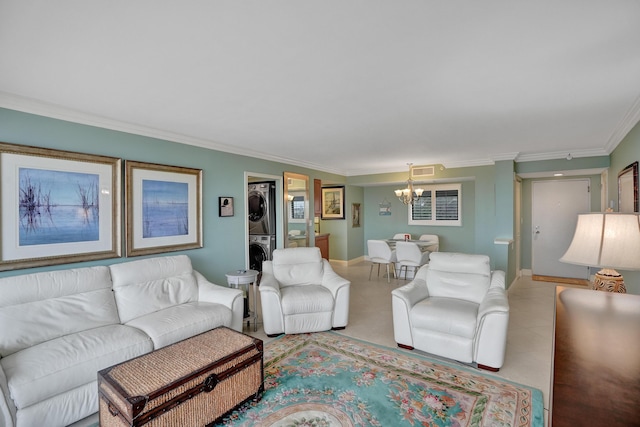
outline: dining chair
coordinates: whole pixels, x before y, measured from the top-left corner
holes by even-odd
[[[428,241],[435,242],[434,244],[427,247],[425,249],[431,252],[438,252],[439,250],[439,236],[434,234],[424,234],[419,237],[419,240],[424,241]]]
[[[401,269],[405,268],[405,281],[407,278],[408,267],[414,267],[414,275],[420,267],[428,263],[429,259],[429,252],[422,252],[417,244],[413,242],[396,242],[396,252],[397,262],[399,266],[399,275],[403,274]]]
[[[391,264],[394,278],[396,278],[395,264],[396,262],[396,251],[391,249],[385,240],[368,240],[367,243],[369,260],[372,262],[370,270],[369,280],[371,280],[372,269],[376,263],[378,266],[378,277],[380,272],[380,265],[386,265],[387,278],[387,282],[390,283],[390,276],[389,267]]]

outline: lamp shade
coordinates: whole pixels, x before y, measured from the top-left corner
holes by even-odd
[[[627,213],[590,213],[579,215],[575,232],[573,239],[566,253],[560,258],[561,262],[586,266],[611,268],[625,270],[640,270],[640,215]]]

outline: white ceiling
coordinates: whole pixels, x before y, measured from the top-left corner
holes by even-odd
[[[521,161],[609,154],[640,118],[640,3],[636,0],[449,1],[441,0],[251,0],[247,1],[187,0],[120,0],[100,1],[0,0],[0,106],[162,138],[349,175],[406,170],[408,161],[418,165],[440,163],[448,167],[479,165],[507,159]]]

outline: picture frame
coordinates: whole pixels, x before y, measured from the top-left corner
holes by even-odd
[[[126,246],[126,256],[136,256],[199,248],[203,247],[202,230],[202,170],[184,167],[165,165],[126,160],[125,165],[125,174]]]
[[[322,188],[322,201],[321,199],[322,207],[321,216],[323,220],[341,219],[345,219],[345,213],[344,186],[331,186]]]
[[[233,197],[223,196],[218,198],[219,200],[219,217],[230,217],[234,216],[234,202]]]
[[[361,213],[360,209],[361,207],[360,203],[352,203],[352,227],[355,228],[360,227],[360,221]]]
[[[121,257],[121,159],[112,157],[5,143],[0,143],[0,198],[2,205],[2,219],[0,223],[0,271]]]
[[[618,176],[618,211],[627,213],[640,212],[639,200],[638,177],[638,161],[636,161],[621,170]]]

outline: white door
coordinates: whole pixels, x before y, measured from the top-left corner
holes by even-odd
[[[587,267],[564,263],[559,261],[570,245],[575,229],[578,214],[590,211],[589,179],[576,179],[574,180],[536,181],[532,182],[532,271],[534,275],[587,279],[590,271]]]

